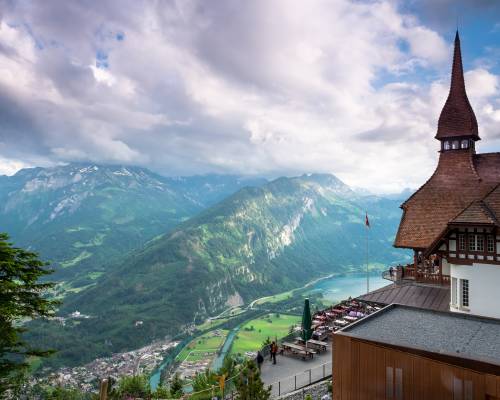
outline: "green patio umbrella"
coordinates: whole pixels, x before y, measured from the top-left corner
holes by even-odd
[[[312,321],[310,308],[309,299],[307,298],[306,297],[305,301],[302,319],[302,332],[301,336],[304,341],[306,342],[311,338],[312,334]]]

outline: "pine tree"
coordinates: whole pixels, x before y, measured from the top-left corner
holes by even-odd
[[[271,386],[265,388],[260,376],[260,372],[257,367],[257,366],[253,360],[247,360],[239,376],[236,383],[236,387],[239,395],[239,400],[269,400],[271,393]]]
[[[183,382],[178,373],[177,372],[174,376],[170,385],[170,389],[171,395],[175,398],[182,396],[183,392]]]
[[[58,303],[45,297],[46,291],[53,287],[54,283],[40,283],[38,279],[51,273],[52,270],[45,268],[47,264],[39,260],[37,254],[13,247],[8,241],[9,237],[6,233],[0,233],[0,367],[0,397],[7,389],[12,389],[16,382],[16,377],[22,374],[29,367],[25,360],[30,356],[36,356],[43,357],[49,355],[52,351],[33,349],[21,339],[21,334],[27,330],[20,323],[30,319],[50,316]]]

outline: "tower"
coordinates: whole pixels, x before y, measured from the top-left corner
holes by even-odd
[[[466,92],[463,71],[459,34],[457,30],[454,45],[454,53],[452,69],[450,89],[448,97],[439,117],[437,133],[435,138],[441,142],[441,152],[461,150],[467,150],[475,152],[475,142],[481,139],[478,134],[478,124],[473,110],[469,102]]]

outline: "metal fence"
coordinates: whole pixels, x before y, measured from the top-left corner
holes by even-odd
[[[284,378],[276,382],[272,383],[272,393],[273,397],[280,396],[300,389],[323,380],[331,376],[332,366],[332,362],[327,362],[295,375]]]

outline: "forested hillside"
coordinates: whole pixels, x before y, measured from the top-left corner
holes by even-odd
[[[115,264],[131,250],[139,247],[156,236],[169,231],[178,224],[238,190],[245,185],[257,185],[266,182],[262,179],[245,179],[234,176],[220,176],[214,175],[174,178],[167,178],[156,174],[144,168],[87,164],[71,164],[59,167],[23,169],[13,176],[0,176],[0,231],[8,232],[14,244],[36,250],[43,259],[50,262],[55,273],[51,278],[59,282],[57,289],[58,295],[81,290],[98,281],[110,263]]]
[[[172,231],[152,240],[142,249],[108,270],[95,285],[66,298],[60,313],[65,314],[78,310],[92,317],[75,325],[60,326],[54,323],[47,323],[33,334],[37,343],[64,343],[56,359],[67,363],[89,359],[93,356],[140,346],[155,338],[177,334],[194,322],[199,322],[231,305],[245,303],[255,298],[299,286],[316,277],[335,272],[359,269],[365,258],[365,240],[368,233],[371,262],[382,265],[403,259],[406,253],[392,248],[392,242],[400,216],[399,201],[357,195],[333,175],[305,175],[297,178],[280,178],[261,187],[247,187],[177,226]],[[370,211],[371,227],[368,232],[364,225],[365,210]],[[142,321],[141,326],[135,326],[138,320]]]

